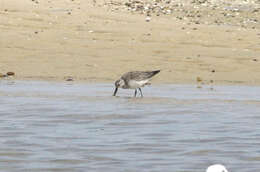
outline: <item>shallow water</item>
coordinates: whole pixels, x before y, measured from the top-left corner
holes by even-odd
[[[10,172],[33,171],[58,171],[79,172],[88,171],[99,172],[103,171],[114,172],[133,172],[137,171],[152,172],[203,172],[209,164],[222,163],[231,171],[248,172],[255,172],[260,170],[260,87],[234,86],[217,86],[213,89],[207,88],[198,89],[193,85],[153,85],[143,89],[144,98],[131,98],[134,90],[119,90],[118,97],[112,97],[113,85],[107,84],[82,84],[28,81],[7,81],[1,80],[0,88],[0,171]]]

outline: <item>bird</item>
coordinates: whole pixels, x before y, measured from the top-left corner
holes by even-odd
[[[207,168],[206,172],[227,172],[229,171],[225,168],[226,167],[220,164],[214,164],[216,165],[212,165]]]
[[[131,71],[126,73],[121,76],[121,78],[115,81],[115,89],[113,95],[115,97],[118,90],[118,88],[129,89],[133,89],[135,90],[134,95],[135,98],[137,94],[137,89],[138,89],[141,95],[142,98],[143,96],[142,92],[141,87],[144,87],[146,85],[150,85],[150,83],[149,82],[152,77],[160,72],[160,70],[157,70],[153,71]]]

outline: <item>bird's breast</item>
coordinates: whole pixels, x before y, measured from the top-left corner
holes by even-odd
[[[134,89],[142,87],[147,83],[148,83],[149,80],[143,80],[139,81],[133,80],[129,80],[128,85],[130,89]]]

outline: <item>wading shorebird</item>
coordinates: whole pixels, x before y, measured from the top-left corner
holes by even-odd
[[[129,89],[135,89],[134,97],[136,97],[137,93],[137,88],[140,92],[142,98],[143,96],[142,92],[141,87],[144,87],[146,85],[150,85],[149,80],[155,75],[161,71],[159,70],[155,70],[157,71],[136,71],[128,72],[122,75],[120,79],[118,79],[115,83],[115,90],[113,96],[116,96],[116,94],[118,90],[118,88]]]
[[[207,168],[206,172],[227,172],[229,171],[225,168],[226,167],[220,164],[214,164],[216,165],[212,165]]]

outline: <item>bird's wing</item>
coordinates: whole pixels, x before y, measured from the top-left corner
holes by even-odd
[[[140,81],[143,80],[147,80],[149,79],[156,74],[160,72],[158,71],[131,71],[133,72],[129,72],[123,75],[122,78],[123,79],[127,81],[132,80]]]

